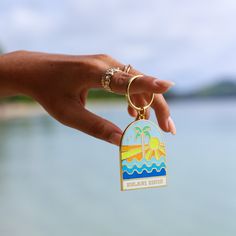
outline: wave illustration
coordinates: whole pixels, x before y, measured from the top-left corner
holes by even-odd
[[[141,174],[136,171],[133,172],[133,174],[129,174],[125,171],[124,173],[123,171],[123,179],[127,179],[140,178],[150,177],[157,176],[164,176],[166,175],[166,171],[165,168],[163,168],[159,171],[158,171],[155,169],[152,170],[152,172],[148,172],[145,170],[143,170]]]
[[[164,162],[162,162],[159,166],[155,164],[155,163],[150,166],[148,166],[145,164],[139,168],[139,167],[136,166],[136,165],[131,168],[126,167],[128,166],[123,166],[122,168],[123,172],[127,172],[129,174],[133,174],[134,172],[135,171],[140,174],[144,171],[142,170],[146,170],[148,172],[152,172],[155,168],[155,170],[159,171],[163,168],[166,168],[166,166]]]
[[[148,166],[146,167],[150,167],[154,164],[158,165],[157,166],[161,165],[161,163],[165,163],[166,159],[163,157],[162,157],[158,160],[154,157],[153,156],[150,160],[146,160],[144,157],[141,161],[136,161],[138,160],[134,159],[130,162],[129,162],[126,160],[122,161],[122,167],[125,166],[126,166],[130,169],[134,167],[135,165],[137,168],[141,168],[144,165]]]

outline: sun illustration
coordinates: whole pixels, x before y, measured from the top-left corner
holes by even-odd
[[[160,159],[160,157],[165,156],[166,156],[165,147],[164,143],[161,143],[158,138],[154,137],[151,137],[149,141],[149,148],[145,156],[146,159],[149,160],[154,156],[157,158],[155,159]]]
[[[148,144],[142,145],[143,144],[137,145],[123,145],[121,148],[121,158],[122,160],[126,160],[129,162],[131,162],[134,158],[138,160],[138,161],[142,160],[142,158],[149,160],[153,157],[155,157],[157,160],[161,158],[166,156],[165,146],[164,143],[160,142],[158,138],[156,137],[150,137],[149,140]]]

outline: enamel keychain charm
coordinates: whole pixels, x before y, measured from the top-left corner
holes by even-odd
[[[136,79],[143,76],[142,75],[138,75],[131,78],[127,87],[127,91],[126,96],[130,106],[134,108],[138,113],[136,120],[129,124],[124,131],[121,139],[120,146],[120,168],[121,190],[129,190],[147,188],[166,186],[167,182],[166,177],[167,172],[166,167],[166,157],[165,144],[163,143],[161,131],[157,124],[150,121],[145,118],[145,112],[148,107],[152,104],[154,98],[154,94],[152,94],[152,98],[149,104],[143,107],[138,107],[131,102],[130,94],[129,90],[132,82]]]

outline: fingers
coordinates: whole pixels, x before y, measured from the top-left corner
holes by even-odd
[[[147,105],[147,101],[145,100],[145,96],[142,95],[144,94],[134,94],[130,96],[133,103],[138,107],[142,107],[146,105]],[[128,110],[129,114],[133,117],[137,117],[138,113],[137,113],[136,109],[135,109],[129,105],[128,106]],[[148,109],[150,108],[146,109],[145,113],[146,119],[149,119],[150,115],[150,109]],[[148,96],[146,93],[146,97]]]
[[[173,82],[165,80],[160,80],[156,78],[151,76],[144,75],[134,80],[130,88],[130,94],[133,95],[137,94],[137,98],[134,97],[134,103],[138,101],[140,96],[145,93],[150,95],[145,100],[150,102],[150,97],[154,92],[155,98],[151,106],[154,110],[159,124],[162,129],[167,132],[171,132],[172,134],[176,134],[176,129],[173,121],[170,116],[169,108],[162,94],[168,91],[174,84]],[[119,72],[115,73],[111,79],[110,86],[113,92],[120,94],[126,94],[126,90],[128,85],[129,79],[133,76],[141,73],[133,68],[127,73],[123,72]],[[105,57],[102,57],[105,62],[106,60],[106,69],[103,67],[102,71],[107,69],[111,67],[118,67],[122,69],[125,67],[120,63],[108,56]],[[128,111],[130,115],[136,117],[137,113],[132,107],[128,106]],[[96,80],[96,86],[102,88],[101,83],[101,78],[98,79],[100,80]],[[147,115],[149,116],[149,112]]]
[[[137,78],[132,84],[130,90],[130,94],[138,93],[142,92],[161,93],[165,93],[168,89],[174,85],[174,83],[170,81],[164,80],[160,80],[151,76],[143,75],[143,77]],[[124,65],[113,58],[107,55],[102,54],[100,55],[95,55],[97,72],[96,76],[91,76],[88,80],[91,86],[95,88],[103,88],[101,83],[102,77],[106,71],[108,69],[113,67],[123,69]],[[110,86],[113,92],[120,94],[125,94],[128,84],[129,79],[134,75],[142,74],[133,68],[132,67],[128,74],[122,71],[114,73],[111,79]]]
[[[151,107],[154,109],[157,119],[157,120],[161,129],[167,132],[171,132],[172,134],[176,134],[176,130],[175,125],[171,117],[170,116],[169,108],[164,98],[161,94],[155,94],[155,95],[152,105],[151,103]]]
[[[144,75],[144,76],[138,78],[133,81],[131,86],[130,89],[130,94],[143,93],[141,92],[158,93],[164,93],[168,91],[174,84],[173,82],[164,80],[160,80],[156,78],[149,76]],[[125,94],[128,84],[129,80],[133,75],[125,73],[126,72],[118,72],[113,75],[110,85],[110,86],[113,92],[121,94]]]
[[[172,134],[176,134],[176,130],[175,125],[171,117],[170,116],[169,108],[167,103],[164,98],[161,94],[155,94],[154,97],[153,104],[152,102],[151,106],[154,110],[159,125],[162,130],[166,132],[171,132]],[[139,107],[145,106],[150,100],[151,99],[149,94],[133,94],[132,96],[131,94],[131,99],[134,104]],[[137,117],[137,111],[129,105],[128,106],[128,110],[129,114],[133,117]],[[146,119],[150,119],[150,109],[146,109]]]
[[[137,117],[138,114],[136,110],[129,105],[128,104],[128,109],[127,107],[128,111],[128,114],[129,112],[130,116],[135,117]]]
[[[108,142],[116,145],[119,146],[121,139],[122,134],[122,130],[114,124],[111,122],[91,112],[82,106],[76,103],[72,104],[70,100],[70,107],[64,112],[63,117],[58,118],[59,121],[64,124],[71,127],[79,130],[85,133],[94,137]]]

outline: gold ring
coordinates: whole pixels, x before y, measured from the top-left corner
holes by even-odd
[[[116,68],[112,67],[112,68],[107,69],[103,75],[101,79],[101,83],[104,89],[110,92],[113,92],[110,86],[110,83],[112,78],[115,73],[120,72],[122,71],[118,68]]]
[[[148,104],[143,107],[138,107],[135,105],[134,104],[131,99],[130,96],[130,92],[129,92],[131,84],[134,80],[138,78],[143,77],[143,75],[138,75],[131,77],[129,80],[126,93],[126,98],[127,96],[128,101],[131,106],[132,107],[138,111],[143,111],[149,107],[152,103],[154,99],[154,92],[152,95],[151,101],[148,103],[150,104]]]
[[[128,73],[129,73],[130,69],[132,69],[132,66],[129,64],[124,66],[123,72]]]

